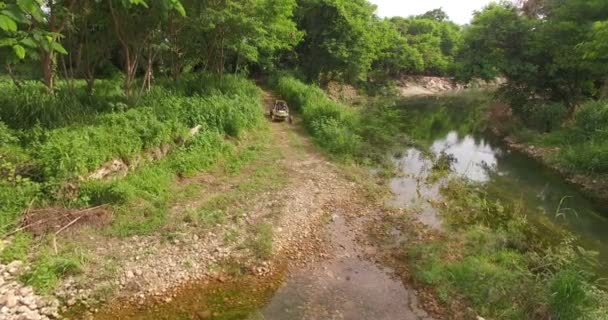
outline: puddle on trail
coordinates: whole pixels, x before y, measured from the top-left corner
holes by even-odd
[[[414,291],[404,286],[401,280],[395,277],[391,269],[381,267],[363,258],[366,252],[370,253],[375,249],[362,247],[357,242],[351,229],[342,216],[333,216],[332,222],[328,228],[328,234],[335,250],[334,257],[317,265],[292,272],[285,283],[281,286],[269,304],[259,312],[259,318],[273,320],[310,319],[337,319],[414,320],[431,319],[428,314],[419,308],[417,299]]]

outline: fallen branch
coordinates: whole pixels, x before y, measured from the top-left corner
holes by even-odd
[[[2,236],[2,239],[5,239],[19,232],[38,225],[53,219],[56,219],[54,218],[46,218],[48,219],[43,219],[18,228]],[[101,205],[84,209],[73,213],[66,213],[61,216],[63,217],[67,217],[68,215],[75,214],[81,214],[97,209],[107,206],[107,205],[103,204],[105,205]],[[31,209],[31,204],[33,203],[33,199],[29,206],[23,213],[24,216],[28,214],[29,213]],[[83,215],[78,216],[82,218]]]
[[[60,229],[55,233],[55,237],[57,235],[68,228],[75,223],[81,219],[84,215],[81,215],[74,219],[69,223]]]

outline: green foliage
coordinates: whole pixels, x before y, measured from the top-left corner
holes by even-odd
[[[354,156],[358,153],[362,140],[357,132],[360,119],[356,111],[329,99],[322,90],[317,87],[305,84],[289,76],[279,76],[272,80],[271,84],[283,98],[287,100],[290,106],[301,113],[305,125],[315,141],[317,143],[332,154],[336,156],[349,158]]]
[[[546,103],[542,104],[528,104],[524,106],[524,110],[520,113],[522,118],[530,127],[540,131],[547,132],[557,129],[560,127],[567,114],[567,107],[560,103]]]
[[[0,234],[3,234],[14,228],[22,211],[35,201],[39,193],[40,189],[39,185],[28,180],[14,175],[14,179],[8,180],[7,178],[0,176]],[[2,163],[2,159],[0,159],[0,175],[5,168],[5,163]]]
[[[79,274],[82,270],[82,263],[81,258],[70,254],[60,255],[55,255],[49,252],[43,252],[34,263],[31,270],[22,276],[23,282],[35,288],[38,292],[47,293],[56,286],[62,277]]]
[[[592,289],[590,285],[586,281],[585,276],[578,271],[565,269],[560,271],[554,275],[550,281],[549,285],[552,295],[550,303],[553,315],[557,319],[585,319],[592,310],[597,301],[594,301],[594,297],[589,293]]]
[[[419,244],[408,250],[410,257],[409,261],[414,265],[416,279],[435,287],[443,302],[449,302],[457,297],[471,304],[476,314],[484,317],[500,319],[533,319],[540,318],[573,319],[603,319],[607,311],[602,299],[606,296],[595,287],[591,275],[593,255],[578,248],[575,241],[565,233],[552,231],[534,223],[528,222],[516,203],[503,203],[490,199],[479,189],[460,181],[452,181],[443,192],[447,203],[442,212],[447,228],[446,237]]]
[[[229,156],[233,151],[224,140],[224,136],[240,137],[244,131],[257,126],[262,118],[260,103],[260,91],[252,82],[233,76],[226,76],[221,80],[208,75],[187,78],[165,87],[156,87],[133,107],[118,102],[107,111],[86,113],[85,101],[79,101],[80,93],[85,98],[84,87],[78,87],[74,100],[61,100],[62,89],[52,96],[36,90],[31,100],[31,105],[39,106],[33,119],[49,119],[44,126],[34,125],[21,117],[17,108],[2,109],[8,117],[7,123],[22,128],[17,135],[4,125],[0,125],[0,139],[8,143],[0,145],[0,217],[1,233],[13,229],[21,212],[29,205],[54,201],[70,205],[126,204],[139,198],[146,200],[149,218],[142,217],[144,221],[150,220],[150,230],[162,222],[169,186],[175,175],[190,175],[209,167],[221,156]],[[120,180],[104,181],[88,181],[80,184],[79,195],[67,197],[58,192],[64,182],[82,180],[109,160],[120,159],[133,166],[145,164],[147,158],[156,158],[161,149],[173,149],[169,157],[158,166],[147,167]],[[120,95],[115,82],[107,84],[102,83],[98,86],[109,90],[98,90],[91,99],[99,98],[98,106]],[[3,96],[8,105],[17,106],[24,98],[16,94]],[[22,176],[23,168],[34,168],[35,181]],[[188,129],[201,125],[198,136],[189,137]],[[136,220],[125,217],[127,228],[137,229]],[[52,101],[51,107],[44,106],[44,101]],[[72,112],[83,115],[70,116]],[[177,140],[186,144],[175,144]],[[38,96],[42,101],[35,101]]]
[[[11,238],[10,244],[6,247],[0,250],[0,262],[7,264],[13,261],[17,260],[22,261],[26,261],[28,256],[29,250],[32,243],[32,238],[30,234],[23,232],[19,232]]]
[[[599,96],[599,91],[606,77],[605,61],[606,57],[605,46],[597,41],[605,32],[604,20],[608,19],[608,4],[602,0],[549,0],[536,12],[524,12],[510,2],[492,3],[483,10],[476,13],[470,26],[465,31],[465,45],[458,60],[462,63],[460,71],[463,78],[480,77],[487,79],[503,76],[508,80],[503,86],[503,96],[512,104],[514,112],[526,111],[525,105],[532,99],[532,103],[541,105],[548,101],[562,103],[572,110],[577,103],[583,99]]]
[[[17,129],[30,129],[37,125],[46,128],[53,128],[65,126],[70,124],[91,122],[97,115],[119,109],[120,103],[124,102],[118,83],[111,81],[99,81],[95,96],[90,96],[84,92],[84,82],[78,82],[76,88],[72,90],[66,87],[60,87],[54,95],[49,95],[41,84],[30,81],[21,84],[19,88],[6,81],[0,81],[0,89],[4,93],[0,98],[0,104],[4,107],[0,108],[0,116],[9,127]]]
[[[19,1],[0,1],[0,49],[6,48],[11,50],[15,58],[21,60],[30,55],[38,56],[37,50],[41,49],[47,52],[57,51],[63,54],[67,53],[61,44],[59,43],[57,34],[51,31],[42,29],[40,24],[44,22],[46,13],[44,9],[44,2],[41,0],[21,0]],[[14,60],[10,56],[9,61]]]
[[[272,255],[273,241],[273,229],[271,224],[264,223],[256,226],[252,238],[248,240],[248,245],[258,259],[265,260],[269,259]]]
[[[591,102],[584,105],[582,107],[576,114],[573,129],[579,136],[587,140],[595,138],[599,140],[603,138],[608,138],[608,101],[598,101],[596,102]]]
[[[460,27],[444,18],[440,12],[430,12],[425,15],[407,18],[395,17],[390,19],[390,27],[398,32],[391,36],[391,41],[397,49],[390,50],[394,53],[386,58],[390,60],[379,62],[385,64],[386,72],[394,74],[405,73],[412,74],[421,73],[435,75],[445,75],[453,69],[454,58],[462,44],[462,38]]]
[[[603,174],[608,173],[608,145],[606,142],[608,138],[608,103],[605,101],[594,101],[582,105],[579,110],[575,113],[573,122],[568,126],[541,136],[536,139],[539,144],[561,148],[555,159],[558,165],[570,170],[591,174]]]
[[[375,7],[365,0],[304,0],[298,2],[296,17],[300,29],[304,31],[306,35],[303,42],[297,48],[305,72],[310,79],[340,79],[350,81],[364,79],[381,51],[385,45],[385,34],[379,19],[374,15]]]

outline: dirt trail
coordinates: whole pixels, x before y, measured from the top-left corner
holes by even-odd
[[[252,190],[228,205],[224,212],[242,212],[242,217],[236,217],[205,232],[192,226],[182,226],[170,242],[154,237],[139,237],[126,244],[115,244],[122,256],[127,261],[122,268],[119,282],[123,296],[95,315],[93,319],[211,319],[234,311],[232,304],[219,305],[209,302],[210,286],[214,295],[229,284],[246,296],[258,295],[265,290],[269,292],[267,297],[255,302],[263,319],[396,319],[419,320],[431,318],[419,306],[415,293],[394,276],[392,270],[381,267],[371,258],[376,251],[366,239],[364,227],[379,215],[379,210],[366,201],[362,186],[349,179],[342,170],[319,154],[297,124],[270,122],[268,138],[272,156],[260,160],[233,177],[224,179],[207,174],[188,179],[187,183],[202,183],[208,186],[197,197],[177,205],[172,210],[174,215],[202,206],[220,196],[246,185]],[[257,257],[250,243],[259,243],[258,226],[271,226],[272,251],[269,257]],[[226,268],[236,261],[245,274],[234,278]],[[269,108],[278,97],[266,92],[263,97],[264,108]],[[248,277],[258,283],[268,282],[253,289],[245,282]],[[282,182],[264,187],[274,174]],[[259,172],[266,172],[267,176],[255,180]],[[270,301],[266,307],[259,306]]]

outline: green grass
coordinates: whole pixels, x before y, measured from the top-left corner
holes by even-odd
[[[93,97],[82,95],[80,84],[75,95],[60,86],[55,96],[48,95],[35,83],[24,84],[29,96],[22,96],[5,83],[0,81],[0,87],[6,86],[8,94],[0,98],[2,105],[0,126],[0,235],[9,232],[17,226],[21,214],[27,207],[54,206],[83,207],[110,204],[114,219],[107,229],[92,231],[118,237],[152,234],[166,227],[169,232],[175,222],[168,219],[171,205],[200,193],[201,186],[179,188],[177,178],[186,178],[208,170],[222,170],[221,175],[236,175],[268,149],[263,139],[264,130],[259,130],[263,117],[260,104],[261,92],[251,81],[229,75],[221,81],[213,76],[189,76],[178,82],[160,81],[150,93],[129,104],[121,95],[119,84],[111,81],[99,81],[99,88]],[[49,293],[64,276],[79,274],[88,263],[81,251],[87,251],[79,244],[55,252],[54,245],[44,238],[33,240],[26,232],[14,234],[6,248],[0,248],[0,258],[4,263],[16,260],[29,261],[31,267],[21,279],[42,293]],[[89,174],[110,159],[119,159],[132,165],[128,174],[100,181],[85,179]],[[201,208],[198,212],[199,218],[209,224],[222,222],[228,215],[221,211],[208,212]],[[252,192],[266,176],[254,175],[252,185],[243,184]],[[162,146],[172,150],[161,158],[149,156]],[[75,186],[78,192],[67,194],[62,191],[67,182]],[[196,136],[188,137],[189,129],[198,125],[202,127]],[[243,190],[238,196],[227,197],[226,201],[245,200]],[[253,131],[260,131],[257,137],[251,137]],[[62,248],[66,241],[60,241]]]
[[[23,232],[19,232],[13,236],[9,244],[4,248],[0,251],[0,262],[7,264],[13,261],[17,260],[22,261],[26,261],[28,257],[29,250],[31,246],[33,241],[32,237],[29,233]]]
[[[261,123],[260,91],[252,82],[231,75],[221,80],[211,76],[189,76],[178,82],[160,81],[151,92],[130,104],[122,97],[119,82],[112,80],[100,80],[94,96],[84,94],[83,83],[78,83],[75,93],[62,84],[55,95],[49,95],[35,82],[24,83],[25,96],[6,81],[0,82],[6,93],[0,100],[3,106],[0,114],[0,235],[14,228],[21,213],[30,205],[35,207],[53,204],[76,207],[109,203],[120,204],[142,197],[146,203],[142,205],[146,221],[162,221],[162,203],[166,201],[167,185],[175,175],[187,176],[208,168],[222,157],[230,157],[234,148],[223,139],[227,136],[237,139]],[[120,181],[82,183],[90,173],[111,159],[120,159],[129,164],[140,163],[144,168]],[[169,160],[163,160],[160,166],[147,166],[145,153],[162,146],[168,146],[174,149]],[[79,194],[61,192],[67,182],[78,186]],[[200,134],[194,138],[187,137],[188,129],[201,125]],[[186,144],[176,144],[178,140]]]
[[[288,102],[291,107],[301,115],[305,126],[315,142],[333,156],[345,158],[353,158],[361,146],[362,138],[357,132],[360,121],[359,115],[356,111],[330,99],[321,89],[313,85],[308,85],[290,76],[276,75],[269,83],[277,93]]]
[[[547,133],[541,133],[524,128],[515,131],[515,135],[520,141],[546,147],[558,147],[560,150],[552,160],[561,167],[575,172],[593,175],[600,174],[608,174],[608,101],[595,101],[584,104],[574,115],[573,121],[560,128],[554,125],[555,129]]]
[[[248,248],[252,251],[255,257],[261,260],[265,260],[271,257],[272,253],[273,245],[273,230],[272,225],[267,223],[263,223],[258,225],[254,228],[253,233],[247,243]]]
[[[21,279],[26,285],[30,285],[36,289],[36,291],[45,294],[50,293],[52,289],[54,289],[63,277],[71,275],[76,275],[82,272],[83,261],[83,257],[70,252],[57,255],[49,251],[38,253],[38,258],[31,264],[31,270],[22,275]]]
[[[461,299],[474,308],[475,313],[485,318],[498,319],[534,319],[543,318],[566,319],[605,319],[608,309],[606,302],[608,295],[595,286],[594,265],[594,255],[579,248],[574,238],[562,230],[554,231],[528,222],[516,203],[502,203],[488,198],[483,191],[455,179],[443,191],[447,204],[441,211],[446,224],[446,231],[443,237],[415,244],[407,249],[408,259],[414,270],[415,279],[435,288],[440,300],[448,306],[454,299]]]

